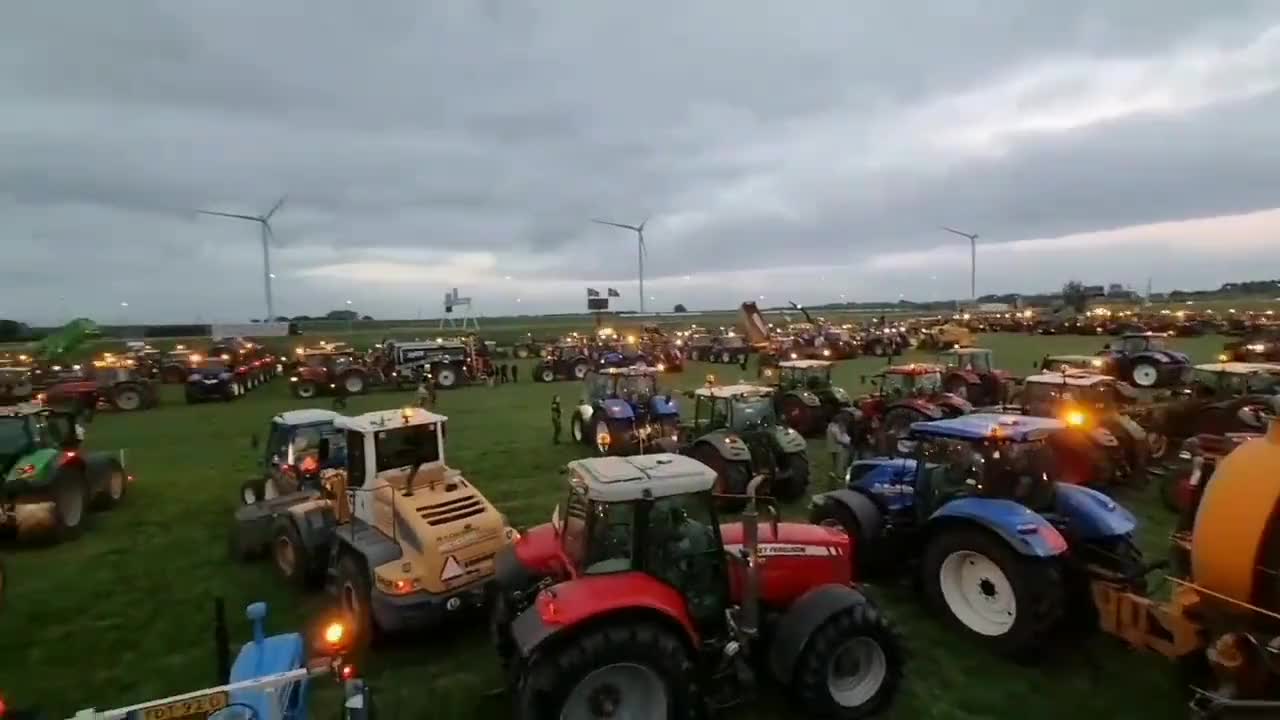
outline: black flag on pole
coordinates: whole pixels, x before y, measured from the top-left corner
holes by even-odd
[[[611,288],[607,288],[607,297],[616,297],[620,298],[620,294],[617,289]]]
[[[585,289],[589,298],[596,297],[600,297],[600,294],[598,290],[589,287]]]

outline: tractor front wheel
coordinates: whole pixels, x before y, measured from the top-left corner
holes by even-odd
[[[372,642],[377,631],[372,612],[369,574],[362,561],[349,551],[344,551],[338,562],[336,570],[336,585],[338,592],[339,607],[345,614],[354,627],[356,642],[359,646],[368,647]]]
[[[554,382],[556,377],[553,368],[549,366],[543,366],[537,376],[542,382],[547,383]]]
[[[437,387],[444,389],[450,389],[454,387],[458,384],[459,377],[457,369],[450,365],[446,365],[433,368],[433,373]]]
[[[272,532],[271,554],[275,566],[281,577],[290,584],[304,589],[312,586],[317,578],[314,559],[303,542],[296,525],[290,517],[281,517],[276,520]]]
[[[293,384],[293,392],[296,397],[302,399],[308,399],[316,397],[318,393],[318,388],[315,382],[308,380],[302,380]]]
[[[802,451],[787,455],[782,461],[779,474],[773,481],[772,493],[779,501],[790,502],[803,496],[808,490],[810,478],[810,468],[806,453]]]
[[[342,381],[344,390],[347,395],[358,395],[362,394],[366,391],[367,385],[365,376],[359,372],[353,372],[346,375]]]
[[[922,563],[923,585],[929,600],[953,625],[1001,655],[1021,659],[1036,653],[1063,615],[1064,586],[1057,560],[1021,556],[1004,541],[976,527],[942,530],[927,546]]]
[[[587,374],[590,368],[589,364],[584,361],[579,361],[573,365],[572,374],[576,380],[582,380]]]
[[[698,676],[681,639],[666,629],[649,622],[628,622],[623,620],[586,631],[545,653],[534,654],[525,672],[516,701],[532,720],[568,719],[572,720],[615,717],[692,719],[706,714],[696,682]]]
[[[119,411],[134,411],[142,408],[144,404],[144,395],[141,388],[137,385],[132,383],[123,383],[112,389],[111,401],[114,408]]]
[[[797,663],[794,680],[795,692],[809,717],[852,719],[879,715],[889,707],[895,697],[903,676],[905,654],[902,641],[885,617],[868,601],[844,609],[826,621],[811,634]]]

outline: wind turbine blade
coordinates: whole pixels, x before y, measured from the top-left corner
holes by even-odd
[[[971,239],[976,239],[977,235],[969,233],[946,226],[940,226],[940,228],[944,230],[960,236],[965,237]]]
[[[637,228],[636,227],[637,232],[642,232],[646,225],[648,221],[649,217],[646,217],[645,220],[640,223]]]
[[[638,232],[641,229],[634,226],[612,222],[610,221],[592,218],[592,222],[596,223],[630,230]]]
[[[269,220],[279,209],[285,202],[287,198],[287,195],[283,195],[277,202],[263,217],[264,220]]]
[[[259,217],[211,211],[197,209],[195,212],[201,214],[239,219],[260,222],[263,220]]]

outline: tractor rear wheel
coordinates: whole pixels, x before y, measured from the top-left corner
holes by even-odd
[[[113,407],[120,411],[134,411],[143,408],[145,395],[139,386],[133,383],[122,383],[112,388],[111,400]]]
[[[433,373],[435,380],[437,386],[442,389],[450,389],[456,386],[459,380],[459,374],[457,368],[451,365],[442,365],[434,368]]]
[[[885,617],[868,601],[840,610],[811,633],[797,662],[793,683],[794,691],[805,710],[804,716],[849,719],[877,716],[887,709],[895,697],[903,676],[905,653],[902,641]]]
[[[744,508],[749,500],[744,496],[752,476],[749,463],[726,460],[714,446],[707,442],[701,442],[694,447],[691,456],[716,472],[716,479],[713,489],[719,509],[726,512],[739,512]]]
[[[1004,541],[981,529],[970,527],[943,529],[926,547],[922,564],[923,584],[929,602],[955,626],[998,654],[1024,660],[1040,650],[1046,638],[1063,616],[1065,589],[1057,560],[1021,556]]]
[[[277,518],[272,528],[271,555],[276,569],[282,578],[290,584],[303,589],[311,587],[317,578],[316,562],[304,544],[294,521],[289,516]]]
[[[589,364],[585,361],[578,361],[573,365],[572,374],[576,380],[582,380],[587,374],[589,370]]]
[[[99,510],[106,510],[114,508],[122,501],[127,491],[128,482],[126,472],[118,462],[113,460],[101,470],[103,474],[101,489],[93,499],[92,508]]]
[[[802,451],[786,455],[781,464],[779,475],[773,481],[772,493],[775,498],[784,502],[790,502],[801,497],[807,492],[810,479],[810,468],[806,453]]]
[[[293,392],[296,397],[302,399],[310,399],[315,397],[318,393],[318,388],[315,382],[308,380],[302,380],[293,384]]]
[[[342,382],[344,390],[347,395],[359,395],[364,393],[367,388],[367,383],[364,374],[359,372],[351,372],[344,376]]]
[[[698,676],[681,639],[668,630],[651,622],[621,620],[602,627],[588,630],[543,653],[536,653],[529,661],[516,700],[532,720],[589,720],[595,718],[669,718],[688,720],[706,714],[696,681]]]
[[[1134,385],[1146,388],[1154,387],[1159,382],[1159,370],[1157,366],[1149,362],[1140,362],[1134,364],[1130,372],[1130,376]]]

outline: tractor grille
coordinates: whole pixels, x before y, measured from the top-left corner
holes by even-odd
[[[485,510],[485,506],[480,497],[473,495],[469,495],[439,503],[421,506],[417,510],[422,518],[431,526],[439,526],[482,514]]]

